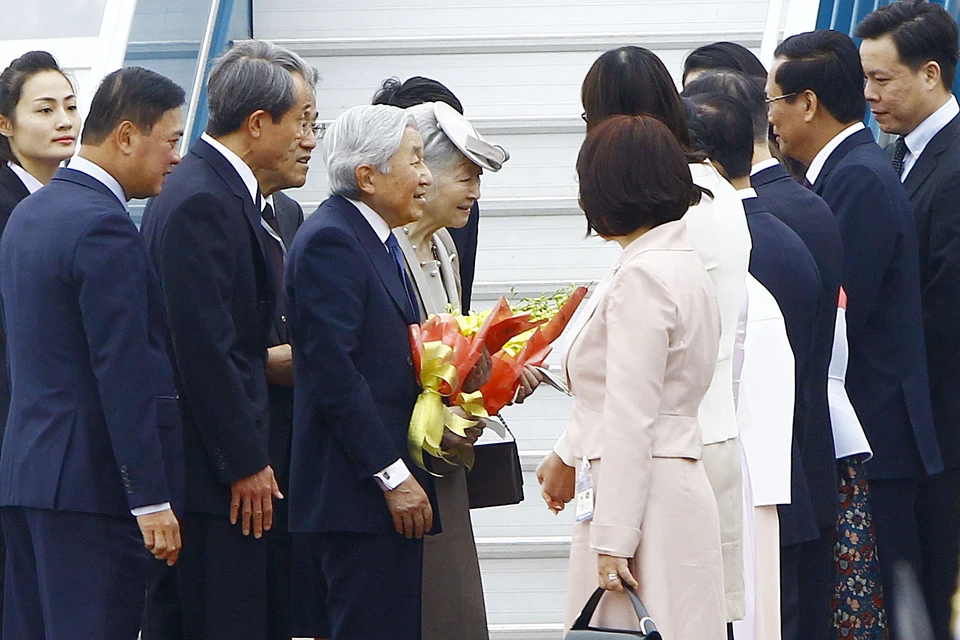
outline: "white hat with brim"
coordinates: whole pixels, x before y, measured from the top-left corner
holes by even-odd
[[[501,146],[489,143],[479,134],[474,126],[462,115],[448,104],[441,102],[436,102],[434,106],[435,115],[440,128],[463,154],[474,163],[490,171],[497,172],[510,157],[509,153]]]

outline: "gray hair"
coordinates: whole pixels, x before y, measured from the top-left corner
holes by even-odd
[[[396,107],[384,105],[364,105],[348,109],[330,125],[323,138],[323,149],[331,194],[356,199],[360,194],[355,178],[356,169],[362,164],[371,165],[383,173],[390,173],[390,158],[398,151],[407,126],[416,129],[417,125],[415,118],[404,110]]]
[[[228,134],[238,130],[249,115],[258,110],[267,111],[275,122],[293,107],[297,98],[294,80],[291,74],[300,74],[314,93],[319,79],[319,73],[296,54],[284,48],[262,40],[246,40],[237,42],[217,61],[210,74],[208,83],[209,122],[207,132],[214,137]]]
[[[407,111],[413,115],[416,121],[418,131],[423,141],[424,147],[423,159],[428,168],[433,172],[441,172],[454,166],[457,162],[466,157],[454,144],[447,135],[440,127],[436,117],[433,102],[410,106]]]

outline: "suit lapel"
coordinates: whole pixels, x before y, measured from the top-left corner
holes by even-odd
[[[260,257],[267,274],[266,281],[273,295],[267,297],[274,297],[280,294],[277,290],[277,284],[270,268],[264,244],[264,233],[260,223],[261,217],[256,205],[251,199],[249,191],[240,176],[231,164],[223,155],[202,139],[198,139],[191,148],[189,152],[198,156],[209,165],[228,186],[233,194],[238,197],[242,205],[243,213],[257,242]]]
[[[836,149],[828,157],[813,186],[814,190],[818,195],[822,196],[825,183],[832,169],[855,147],[874,142],[873,136],[869,129],[863,129],[856,132],[844,139]]]
[[[947,150],[960,133],[960,115],[958,115],[932,138],[908,174],[904,184],[909,197],[913,198],[916,192],[936,169],[938,164],[938,156]]]
[[[363,217],[359,210],[345,199],[335,196],[338,200],[338,208],[353,230],[365,251],[380,279],[407,325],[417,323],[417,319],[409,317],[407,298],[405,290],[397,269],[397,265],[383,243]]]

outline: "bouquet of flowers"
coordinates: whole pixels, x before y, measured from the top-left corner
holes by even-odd
[[[504,296],[490,310],[477,314],[441,314],[432,316],[421,325],[410,325],[410,336],[414,365],[423,391],[416,402],[408,433],[408,445],[414,460],[421,468],[425,468],[423,453],[449,461],[450,456],[440,448],[444,427],[464,438],[466,428],[476,424],[477,420],[499,412],[516,394],[525,364],[541,365],[551,350],[550,345],[562,332],[586,293],[586,287],[571,288],[552,295],[523,301],[513,310]],[[468,394],[462,390],[463,382],[481,357],[484,347],[492,354],[491,378],[478,390]],[[469,452],[455,455],[459,461],[472,466]],[[451,410],[451,406],[459,407],[471,418],[464,418]]]

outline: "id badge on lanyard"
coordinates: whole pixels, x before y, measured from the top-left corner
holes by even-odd
[[[577,471],[576,482],[576,522],[582,522],[592,519],[594,512],[594,487],[590,463],[587,458],[582,458],[581,463]]]

